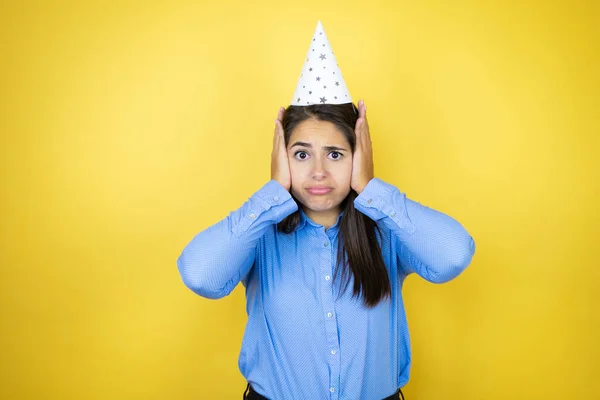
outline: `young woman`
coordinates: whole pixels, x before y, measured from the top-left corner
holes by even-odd
[[[408,380],[411,358],[408,329],[402,297],[403,281],[413,272],[433,283],[446,282],[460,274],[470,262],[475,250],[474,240],[460,223],[447,215],[410,200],[394,186],[374,177],[372,149],[364,102],[360,101],[357,108],[353,103],[301,106],[293,105],[279,111],[274,134],[270,180],[239,208],[221,221],[199,233],[185,248],[178,260],[178,267],[184,283],[200,296],[215,299],[228,295],[240,281],[246,288],[248,320],[239,357],[239,369],[248,382],[244,399],[364,399],[368,400],[397,399]]]

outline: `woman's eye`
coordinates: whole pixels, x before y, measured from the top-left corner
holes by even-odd
[[[302,160],[306,159],[308,155],[307,153],[303,151],[298,151],[300,152],[295,153],[296,158],[300,158],[298,159]]]
[[[304,160],[308,159],[309,156],[307,152],[303,151],[299,151],[294,154],[295,158],[296,158],[300,160]],[[330,153],[329,152],[330,159],[335,160],[333,161],[338,160],[342,158],[343,154],[339,152],[335,151],[334,151]]]
[[[342,156],[342,154],[336,151],[332,152],[330,154],[332,157],[332,159],[337,160],[341,158]]]

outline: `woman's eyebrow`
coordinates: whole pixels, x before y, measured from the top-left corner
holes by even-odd
[[[345,148],[336,146],[323,146],[323,149],[329,151],[348,151]],[[293,144],[293,145],[289,147],[292,148],[296,146],[300,146],[310,148],[313,146],[309,143],[302,142],[298,141]]]

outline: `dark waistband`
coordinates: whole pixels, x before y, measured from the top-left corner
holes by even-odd
[[[250,383],[248,383],[246,390],[244,394],[244,400],[269,400],[269,399],[256,392],[252,387]],[[395,400],[400,399],[404,400],[404,396],[400,388],[394,394],[383,399],[381,400]]]

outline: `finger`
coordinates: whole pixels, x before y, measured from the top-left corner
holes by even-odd
[[[358,129],[359,125],[364,131],[365,126],[366,116],[366,107],[364,103],[364,100],[361,99],[358,103],[358,107],[359,115],[356,126]]]
[[[277,126],[278,121],[276,118],[274,121],[275,123],[273,139],[273,143],[274,147],[276,147],[278,143],[279,137],[280,136],[279,131],[278,124]]]
[[[278,128],[277,122],[280,121],[282,121],[283,115],[285,111],[286,110],[282,107],[281,106],[278,110],[277,114],[277,118],[275,119],[276,127],[276,133],[279,133]]]
[[[360,150],[363,148],[364,144],[364,121],[362,118],[358,118],[355,130],[356,138],[355,150]]]
[[[276,129],[279,139],[282,139],[284,134],[282,123],[279,119],[276,119],[275,121],[276,125]]]
[[[362,117],[364,120],[363,125],[364,137],[366,141],[370,143],[371,141],[370,134],[370,130],[368,122],[368,119],[366,115],[366,105],[363,99],[362,103],[363,113],[363,117]]]
[[[279,150],[285,153],[286,151],[285,141],[284,136],[284,132],[283,127],[281,121],[277,120],[276,119],[277,131],[277,144],[279,148]]]
[[[366,114],[366,107],[364,102],[365,101],[361,99],[358,104],[359,116],[359,118],[364,118]]]
[[[277,125],[279,129],[279,135],[280,135],[282,139],[284,134],[283,125],[283,118],[285,111],[286,110],[282,107],[280,107],[280,109],[278,111]]]
[[[363,124],[363,137],[366,143],[371,142],[370,134],[370,130],[367,118],[365,117]]]
[[[361,136],[362,124],[362,119],[359,117],[356,122],[355,127],[355,132],[357,140],[358,141]]]
[[[357,127],[355,131],[356,133],[356,144],[357,148],[368,151],[371,145],[366,118],[360,118],[357,122]]]
[[[273,154],[278,154],[285,150],[284,138],[282,132],[281,122],[279,120],[275,119],[274,139],[273,144],[273,151],[272,149]]]

